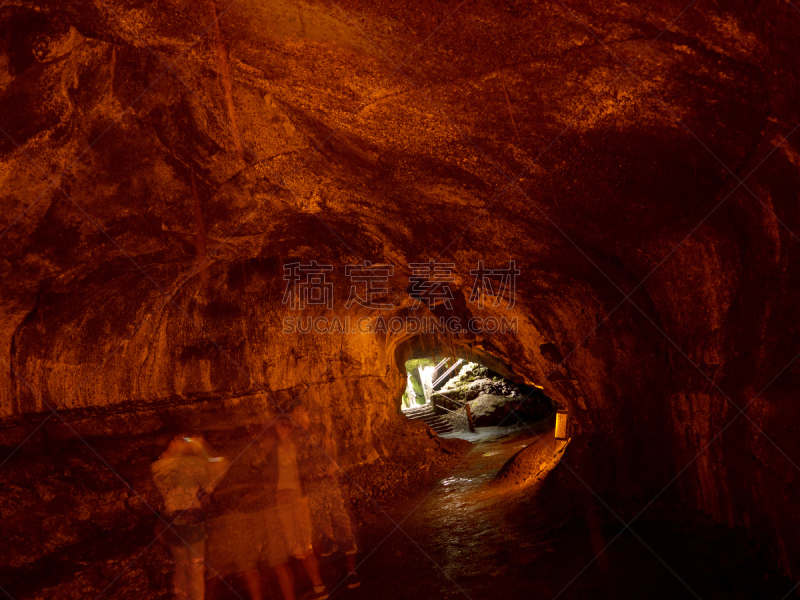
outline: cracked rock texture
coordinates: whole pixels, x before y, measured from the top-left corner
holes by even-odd
[[[433,350],[480,361],[511,379],[538,384],[572,416],[571,464],[605,499],[645,503],[659,491],[719,521],[745,530],[782,570],[800,573],[798,361],[798,306],[800,139],[793,129],[800,119],[800,15],[785,1],[701,1],[684,12],[681,2],[607,4],[602,2],[324,2],[12,1],[0,6],[0,316],[0,440],[9,449],[26,442],[0,469],[3,520],[25,518],[32,535],[24,553],[3,555],[3,572],[52,560],[65,548],[123,524],[147,538],[136,494],[104,471],[98,457],[67,442],[77,433],[108,453],[115,437],[140,441],[140,452],[108,458],[134,488],[144,486],[155,432],[178,418],[217,432],[251,425],[297,398],[333,432],[344,467],[357,470],[395,453],[408,427],[398,413],[405,359]],[[399,333],[286,333],[286,317],[376,316],[372,309],[345,306],[349,290],[345,264],[394,264],[383,317],[411,315],[410,262],[453,262],[453,309],[434,309],[435,316],[517,318],[519,332],[425,337]],[[291,311],[283,301],[285,264],[314,261],[332,265],[333,307]],[[513,260],[520,270],[514,307],[470,304],[471,269],[503,267]],[[68,468],[55,468],[43,447],[70,447]],[[91,588],[106,574],[81,574]],[[138,566],[125,576],[137,581],[145,576]]]

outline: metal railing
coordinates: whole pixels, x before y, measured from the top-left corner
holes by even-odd
[[[465,409],[465,416],[455,411],[449,409],[443,406],[439,405],[434,405],[434,412],[436,406],[446,411],[467,419],[468,423],[469,430],[474,433],[475,430],[472,417],[471,410],[468,402],[464,402],[461,407]],[[446,398],[451,401],[454,401],[447,396],[438,392],[431,392],[434,394],[442,396]]]
[[[432,390],[436,388],[436,386],[440,383],[462,363],[464,359],[458,359],[449,369],[433,382],[431,386]]]

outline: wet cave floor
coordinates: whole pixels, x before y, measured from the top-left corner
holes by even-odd
[[[340,554],[321,560],[322,575],[335,598],[396,600],[412,598],[437,599],[461,598],[562,599],[779,599],[800,598],[793,581],[766,567],[760,555],[736,532],[709,522],[686,518],[677,507],[654,504],[627,530],[569,471],[569,447],[561,463],[543,478],[517,486],[498,486],[491,483],[504,463],[524,446],[541,442],[529,432],[517,429],[494,438],[474,443],[452,472],[432,487],[383,507],[379,526],[362,531],[358,571],[362,584],[358,589],[348,589],[340,583],[344,574],[344,559]],[[273,574],[263,568],[266,597],[281,598]],[[293,565],[299,598],[308,587],[306,576],[299,563]],[[241,581],[232,586],[243,600],[249,597]],[[237,598],[235,593],[227,590],[220,598]]]

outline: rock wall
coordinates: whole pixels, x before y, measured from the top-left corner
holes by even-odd
[[[536,383],[572,413],[574,437],[567,460],[605,499],[643,503],[662,493],[731,526],[743,527],[789,572],[798,573],[798,497],[797,310],[800,152],[796,134],[799,21],[791,6],[778,2],[703,3],[686,11],[678,3],[568,6],[560,2],[424,6],[409,3],[194,3],[10,2],[0,7],[0,270],[4,284],[0,307],[0,435],[8,448],[74,436],[148,435],[178,417],[218,431],[256,422],[297,398],[336,432],[343,461],[353,468],[384,455],[386,440],[405,431],[397,411],[406,357],[430,350],[478,359],[518,380]],[[384,299],[395,306],[382,316],[504,317],[518,321],[518,334],[286,333],[285,317],[375,317],[375,310],[345,306],[349,293],[346,264],[393,264]],[[284,302],[287,264],[332,264],[333,309],[291,311]],[[430,261],[453,263],[453,309],[412,312],[410,264]],[[513,308],[471,304],[472,271],[481,260],[492,269],[514,262],[520,271]],[[3,497],[12,498],[18,476],[30,492],[44,476],[35,469],[3,479]]]

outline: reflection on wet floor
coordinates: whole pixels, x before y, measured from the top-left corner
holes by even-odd
[[[498,482],[497,476],[507,461],[521,451],[553,443],[552,432],[542,438],[520,429],[493,437],[483,434],[483,441],[475,443],[455,469],[431,489],[388,509],[384,531],[367,531],[359,560],[362,587],[352,590],[332,584],[334,598],[391,600],[463,598],[467,600],[496,599],[651,599],[702,598],[707,599],[772,598],[783,600],[794,583],[766,568],[735,533],[720,526],[687,521],[680,513],[656,512],[653,519],[643,519],[633,528],[657,556],[613,519],[572,476],[567,468],[557,467],[526,482],[512,480]],[[340,581],[344,573],[336,561],[321,561],[325,581]],[[568,464],[571,457],[568,450],[562,460]]]
[[[565,468],[556,468],[545,478],[543,473],[528,482],[497,484],[496,476],[508,459],[525,447],[549,443],[526,431],[516,431],[503,436],[489,437],[475,444],[458,467],[432,490],[393,515],[403,528],[392,532],[387,539],[371,539],[372,554],[363,558],[364,587],[352,598],[423,598],[430,599],[463,598],[474,600],[502,597],[507,599],[664,598],[734,598],[783,598],[793,583],[765,569],[729,531],[686,522],[687,535],[674,523],[642,520],[635,530],[660,556],[654,556],[634,537],[608,518]],[[750,561],[735,573],[727,572],[736,584],[723,583],[724,577],[709,578],[702,568],[725,572],[725,565],[736,559]],[[716,556],[706,538],[718,535],[734,544]],[[665,568],[662,557],[675,572]]]
[[[459,482],[468,482],[472,480],[466,478],[450,477],[443,480],[442,479],[441,485],[446,487],[446,486]]]

